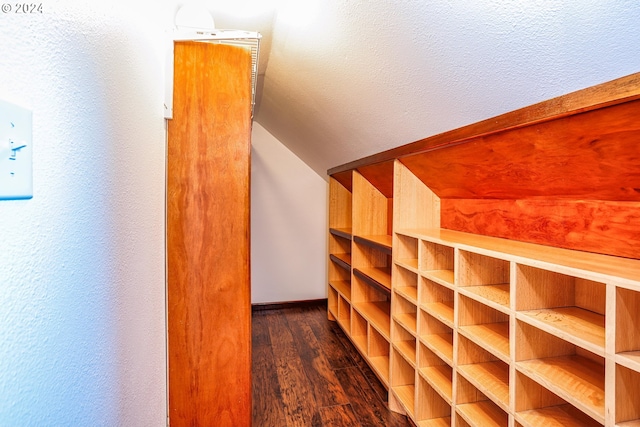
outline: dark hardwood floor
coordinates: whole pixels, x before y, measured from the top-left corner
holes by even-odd
[[[337,324],[327,320],[326,305],[310,305],[312,306],[253,311],[253,427],[352,427],[357,426],[412,427],[412,423],[404,416],[391,412],[386,404],[387,392]]]

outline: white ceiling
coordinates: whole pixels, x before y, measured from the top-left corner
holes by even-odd
[[[264,39],[261,47],[260,80],[255,120],[323,177],[328,168],[588,86],[640,71],[640,3],[636,0],[386,0],[226,0],[206,3],[219,28],[235,28],[262,32]]]

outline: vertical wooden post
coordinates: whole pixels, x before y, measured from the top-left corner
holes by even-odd
[[[241,48],[201,42],[179,42],[175,44],[174,117],[168,125],[167,217],[169,420],[171,427],[198,426],[238,427],[251,425],[251,320],[249,246],[249,202],[251,103],[251,53]]]

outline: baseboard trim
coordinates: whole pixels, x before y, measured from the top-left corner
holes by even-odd
[[[318,306],[327,306],[327,299],[325,298],[323,299],[306,300],[294,301],[280,302],[262,303],[252,304],[252,312],[258,311],[273,310],[283,309],[298,308],[302,308]]]

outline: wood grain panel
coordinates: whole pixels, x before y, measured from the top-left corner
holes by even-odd
[[[556,200],[466,200],[442,199],[442,228],[553,246],[637,259],[640,259],[640,202],[584,201]]]
[[[335,167],[327,171],[329,175],[369,165],[428,151],[463,142],[469,139],[502,131],[531,125],[605,107],[635,100],[640,98],[640,72],[535,104],[469,125],[420,140]]]
[[[404,158],[403,163],[419,178],[441,198],[491,199],[562,198],[588,200],[640,201],[640,152],[637,147],[640,136],[640,100],[557,120],[477,138],[463,144]]]
[[[362,167],[358,169],[361,175],[365,177],[370,183],[388,199],[393,197],[394,164],[393,160],[382,163],[374,164]]]
[[[249,426],[251,422],[251,318],[249,272],[249,182],[251,79],[251,54],[241,48],[204,43],[180,42],[175,44],[174,117],[168,125],[167,224],[169,415],[171,426]]]

